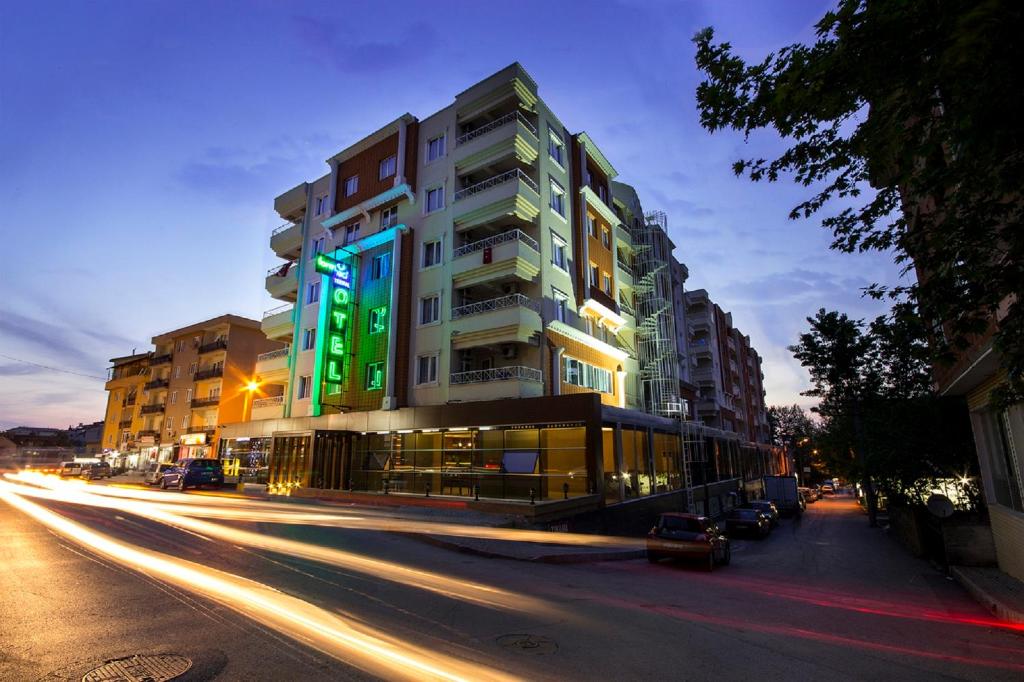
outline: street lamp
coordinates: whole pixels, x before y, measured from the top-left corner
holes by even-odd
[[[261,384],[256,380],[249,380],[245,386],[245,402],[243,408],[243,417],[242,421],[249,421],[251,418],[251,410],[254,392],[259,389]]]

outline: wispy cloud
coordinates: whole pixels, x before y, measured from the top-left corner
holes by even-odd
[[[315,61],[332,66],[343,74],[367,76],[402,68],[414,61],[423,59],[435,51],[439,44],[439,34],[434,27],[424,22],[416,22],[396,34],[394,40],[358,41],[359,34],[347,25],[320,17],[294,16],[292,22],[293,32]]]

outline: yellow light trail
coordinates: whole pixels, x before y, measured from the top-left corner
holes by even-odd
[[[443,596],[494,608],[526,612],[536,615],[544,615],[554,611],[549,605],[538,599],[471,581],[441,575],[430,571],[410,568],[402,565],[346,551],[278,537],[256,533],[199,520],[169,512],[148,503],[107,498],[91,494],[95,488],[67,484],[56,479],[38,481],[45,489],[26,487],[0,481],[0,490],[43,499],[118,510],[235,544],[266,550],[359,572],[408,587],[433,592]]]
[[[370,628],[356,628],[339,617],[300,599],[279,592],[268,586],[231,574],[156,552],[131,546],[61,516],[10,491],[10,485],[6,483],[0,491],[0,498],[62,536],[114,562],[157,579],[163,580],[218,602],[283,634],[372,674],[393,679],[422,680],[512,680],[513,676],[479,665],[398,641]]]

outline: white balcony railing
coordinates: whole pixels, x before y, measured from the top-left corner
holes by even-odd
[[[539,139],[536,127],[518,109],[495,120],[467,133],[457,138],[456,145],[462,145],[505,125],[518,120]]]
[[[535,251],[539,253],[540,251],[538,242],[520,229],[514,229],[461,246],[455,249],[454,254],[454,258],[458,258],[482,249],[510,241],[517,240],[524,243]]]
[[[262,319],[266,319],[277,314],[284,312],[294,307],[294,303],[287,303],[282,305],[266,311],[263,314]]]
[[[292,222],[286,222],[273,230],[271,236],[272,237],[276,235],[293,227],[297,227],[297,224]]]
[[[511,380],[518,380],[542,382],[542,374],[539,369],[523,366],[510,366],[479,370],[475,370],[452,373],[450,377],[450,383],[454,385]]]
[[[270,360],[281,357],[287,356],[289,353],[289,348],[285,347],[285,348],[278,349],[260,354],[256,358],[257,363]]]
[[[454,198],[455,202],[468,198],[478,193],[499,185],[518,179],[524,182],[539,195],[539,190],[536,182],[527,174],[519,168],[502,173],[470,186],[456,192]]]
[[[275,396],[255,399],[252,405],[253,409],[272,407],[283,405],[284,395]]]
[[[452,315],[453,320],[474,315],[517,306],[525,307],[540,313],[540,303],[524,295],[517,293],[483,301],[476,302],[453,308]]]
[[[635,275],[631,267],[625,263],[622,259],[617,259],[617,262],[620,270],[621,270],[632,277]]]

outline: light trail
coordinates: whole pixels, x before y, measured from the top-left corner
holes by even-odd
[[[173,513],[143,502],[105,498],[95,495],[87,487],[60,485],[67,482],[43,480],[39,483],[47,488],[33,488],[0,482],[0,489],[15,494],[49,500],[117,510],[232,543],[301,558],[357,572],[412,588],[433,592],[446,597],[473,603],[487,607],[543,615],[555,612],[548,604],[535,598],[474,582],[441,575],[427,570],[415,569],[391,562],[371,558],[351,552],[234,528],[195,519]]]
[[[419,534],[581,547],[608,547],[637,549],[646,547],[645,539],[560,532],[476,526],[405,518],[392,518],[367,515],[361,510],[358,517],[350,511],[334,513],[322,511],[312,512],[296,510],[297,505],[231,498],[197,497],[186,495],[171,495],[161,492],[89,485],[90,493],[111,497],[151,500],[166,510],[182,515],[251,522],[324,526],[360,530],[414,534]],[[51,481],[46,486],[53,487],[54,477],[21,474],[7,477],[29,482]],[[61,484],[74,485],[66,480]]]

